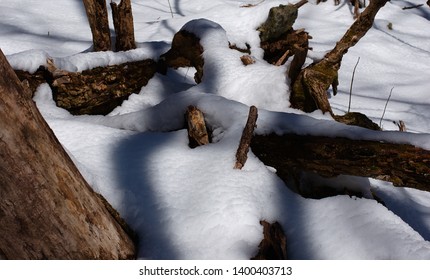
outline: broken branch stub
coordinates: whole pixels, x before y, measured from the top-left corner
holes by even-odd
[[[187,124],[187,127],[190,144],[189,145],[192,149],[198,146],[205,145],[209,143],[209,137],[206,126],[203,113],[196,106],[190,105],[187,109],[185,116]]]
[[[256,126],[256,122],[258,117],[258,111],[256,107],[255,106],[251,106],[249,110],[249,113],[246,125],[245,125],[240,141],[236,154],[236,162],[234,168],[237,169],[242,169],[247,159],[247,154],[249,150],[249,146],[250,146],[254,130]]]

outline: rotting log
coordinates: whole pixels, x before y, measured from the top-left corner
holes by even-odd
[[[235,164],[234,169],[242,169],[242,168],[245,164],[247,160],[247,155],[256,124],[256,123],[258,116],[258,111],[256,107],[255,106],[251,106],[249,110],[249,112],[246,124],[244,128],[236,154],[236,160]]]
[[[270,223],[266,221],[260,221],[260,223],[263,227],[263,238],[259,245],[259,250],[257,254],[251,260],[287,260],[287,239],[281,226],[278,222]]]
[[[83,1],[93,38],[93,51],[106,51],[111,50],[111,41],[110,32],[106,2],[105,0],[83,0]]]
[[[331,85],[335,96],[338,83],[338,71],[340,68],[343,55],[362,38],[373,25],[374,19],[378,11],[386,4],[387,0],[371,0],[369,5],[360,15],[344,35],[337,43],[333,50],[326,54],[322,60],[303,69],[298,76],[294,83],[290,97],[291,107],[302,110],[306,112],[311,112],[318,109],[325,113],[328,112],[334,116],[327,95],[327,91]]]
[[[203,113],[197,107],[190,105],[187,109],[185,116],[186,121],[187,125],[187,129],[189,138],[189,146],[192,148],[203,145],[209,144],[210,141],[208,132],[207,130]]]
[[[94,192],[82,176],[39,112],[31,98],[28,88],[23,87],[0,50],[0,113],[0,252],[0,258],[11,259],[128,259],[136,257],[134,243],[124,230],[125,223],[107,202]]]
[[[56,68],[51,61],[48,61],[47,67],[42,66],[33,74],[19,70],[14,70],[21,81],[27,80],[33,93],[40,84],[46,82],[50,85],[56,105],[67,110],[73,114],[77,115],[86,114],[94,115],[99,114],[106,115],[125,100],[133,93],[139,93],[142,87],[146,86],[157,70],[157,63],[150,59],[141,61],[129,62],[121,64],[102,67],[98,67],[80,72],[68,72]]]
[[[110,3],[112,11],[113,22],[116,35],[115,50],[118,51],[125,51],[137,48],[136,47],[134,32],[134,26],[132,10],[131,4],[130,0],[121,0],[120,4],[113,2]]]
[[[377,141],[355,140],[344,138],[334,138],[318,136],[287,134],[281,136],[270,133],[270,135],[254,135],[250,146],[253,152],[265,165],[274,167],[277,171],[278,176],[286,182],[294,181],[301,171],[316,173],[323,177],[335,177],[339,175],[349,175],[375,178],[391,182],[396,186],[408,187],[426,191],[430,191],[430,151],[406,144],[396,144]]]
[[[99,67],[77,73],[71,72],[65,73],[55,76],[50,84],[53,91],[53,96],[57,106],[66,109],[73,114],[107,114],[119,105],[133,93],[139,93],[142,87],[145,86],[155,73],[157,67],[155,61],[149,59],[144,61],[129,62],[122,64],[103,67]]]

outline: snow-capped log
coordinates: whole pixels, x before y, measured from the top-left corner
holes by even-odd
[[[137,61],[103,67],[97,67],[89,70],[85,70],[80,73],[76,72],[56,71],[55,66],[51,64],[52,67],[48,67],[48,74],[52,77],[47,79],[53,91],[53,96],[57,106],[61,107],[76,115],[85,114],[107,114],[119,105],[133,93],[138,93],[148,82],[153,76],[157,70],[157,66],[156,62],[150,59]]]
[[[299,184],[302,171],[315,173],[323,177],[335,177],[339,175],[349,175],[375,178],[394,183],[395,186],[408,187],[426,191],[430,191],[429,181],[430,177],[430,151],[407,144],[397,144],[378,141],[360,140],[353,140],[345,138],[290,134],[279,135],[271,134],[267,135],[254,135],[250,146],[254,154],[264,163],[275,168],[279,177],[287,182]],[[296,186],[298,190],[301,186]]]
[[[82,176],[36,107],[27,88],[21,84],[1,51],[0,52],[0,126],[0,156],[0,258],[13,259],[131,259],[136,255],[133,241],[126,232],[127,226],[109,204],[95,193]]]

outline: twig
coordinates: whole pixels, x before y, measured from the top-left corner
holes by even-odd
[[[242,169],[247,159],[247,155],[252,138],[258,115],[258,111],[256,107],[255,106],[251,106],[249,110],[249,113],[246,125],[245,125],[236,154],[236,162],[234,168],[235,169]]]
[[[171,5],[170,0],[168,0],[168,3],[170,10],[172,18],[174,18],[172,9]]]
[[[384,108],[384,110],[380,120],[379,126],[381,127],[383,117],[384,117],[387,106],[392,94],[393,89],[395,88],[393,86],[390,91],[390,93]]]
[[[275,64],[275,66],[279,66],[283,64],[290,51],[291,50],[287,50],[278,60]]]
[[[246,4],[239,6],[242,8],[247,8],[254,7],[264,2],[266,0],[263,0],[255,4]]]
[[[402,8],[402,10],[404,10],[418,8],[424,5],[425,4],[419,4],[417,5],[405,7]]]
[[[350,112],[351,103],[352,95],[352,90],[354,78],[356,69],[360,60],[360,57],[358,57],[357,61],[353,70],[351,81],[350,87],[349,98],[348,113]]]

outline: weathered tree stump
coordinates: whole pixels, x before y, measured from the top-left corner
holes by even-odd
[[[191,105],[192,106],[188,106],[185,116],[186,120],[189,139],[189,146],[192,148],[203,145],[209,144],[210,141],[208,131],[207,132],[204,116],[202,112],[196,107]]]
[[[137,48],[136,47],[134,32],[134,24],[133,20],[132,9],[130,0],[122,0],[118,6],[114,1],[110,3],[112,11],[113,20],[116,37],[116,41],[115,45],[116,51],[125,51]]]
[[[287,260],[287,239],[281,226],[278,222],[270,223],[266,221],[260,221],[260,223],[263,227],[263,239],[259,245],[259,250],[256,256],[251,259],[255,260]]]
[[[93,38],[93,47],[94,51],[106,51],[111,50],[111,43],[110,30],[108,20],[108,16],[106,4],[106,0],[83,0],[87,16],[91,30]]]
[[[292,56],[298,54],[301,59],[303,56],[303,52],[305,51],[305,58],[308,48],[308,40],[312,38],[303,30],[299,30],[295,31],[292,26],[297,18],[298,6],[294,5],[279,5],[281,6],[271,8],[267,20],[257,29],[260,33],[261,47],[264,51],[264,59],[270,63],[278,66],[283,64]],[[304,61],[303,63],[295,67],[300,71]],[[295,61],[295,65],[302,59]]]
[[[100,199],[86,182],[35,106],[30,94],[21,84],[0,50],[0,139],[0,258],[13,259],[129,259],[135,257],[135,249],[132,241],[120,224],[126,225],[109,205],[111,212],[104,206],[109,204]]]
[[[194,67],[196,71],[194,78],[195,82],[198,83],[202,82],[204,60],[202,55],[203,51],[203,48],[200,43],[200,39],[196,35],[185,30],[181,30],[175,34],[172,43],[171,49],[160,57],[161,68],[165,68],[163,72],[167,71],[167,67],[175,68],[176,69],[182,67]]]

